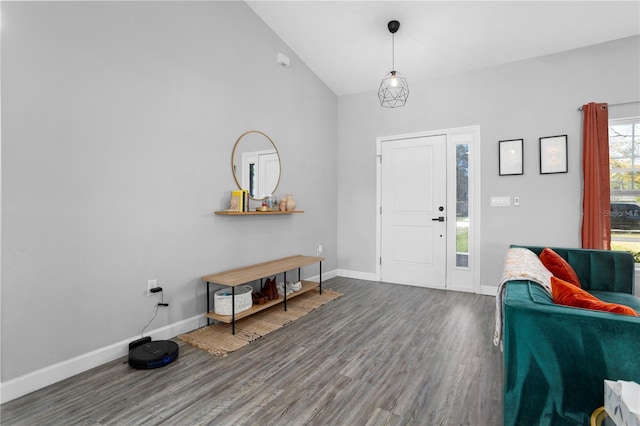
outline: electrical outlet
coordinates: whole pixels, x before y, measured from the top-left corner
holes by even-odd
[[[157,287],[158,285],[157,279],[152,279],[154,280],[148,280],[147,287],[147,293],[146,291],[147,296],[150,296],[154,294],[149,291],[153,288]]]
[[[317,250],[317,254],[318,256],[323,253],[324,249],[322,244],[318,245]]]

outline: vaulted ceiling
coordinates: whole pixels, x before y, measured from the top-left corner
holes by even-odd
[[[395,65],[397,70],[406,76],[409,83],[554,53],[640,34],[640,1],[308,1],[246,1],[250,8],[339,96],[376,89],[382,77],[391,70],[392,57],[391,50],[392,37],[387,28],[387,21],[395,19],[402,23],[395,37]]]

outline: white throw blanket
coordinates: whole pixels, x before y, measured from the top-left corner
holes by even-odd
[[[507,281],[514,280],[529,280],[538,283],[551,294],[551,278],[552,274],[544,266],[537,255],[529,249],[523,248],[510,248],[507,252],[505,258],[502,277],[497,292],[496,298],[495,327],[493,343],[503,349],[503,299]]]

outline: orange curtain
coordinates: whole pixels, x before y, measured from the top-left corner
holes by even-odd
[[[608,108],[606,103],[590,103],[583,106],[583,177],[584,181],[583,190],[583,215],[581,235],[583,248],[610,250],[610,181],[608,131]]]

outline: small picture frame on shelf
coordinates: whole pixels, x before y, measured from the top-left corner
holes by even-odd
[[[515,139],[511,140],[505,140],[499,141],[499,176],[514,175],[523,175],[523,139]]]
[[[567,135],[557,135],[559,136],[542,137],[539,139],[540,143],[540,174],[568,173]]]

